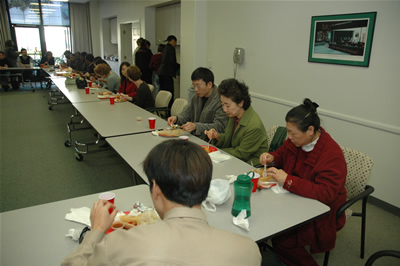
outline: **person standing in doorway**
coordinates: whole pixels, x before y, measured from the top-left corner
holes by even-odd
[[[162,57],[160,68],[158,72],[160,83],[160,90],[164,90],[172,92],[172,99],[169,104],[170,108],[174,99],[174,84],[173,77],[176,77],[176,72],[181,66],[177,63],[176,56],[176,52],[175,47],[177,43],[177,38],[173,35],[168,36],[166,41],[168,42],[163,52]]]

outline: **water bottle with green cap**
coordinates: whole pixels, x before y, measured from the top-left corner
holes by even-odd
[[[248,218],[251,214],[250,199],[250,197],[252,193],[253,184],[251,180],[254,176],[254,172],[250,172],[247,174],[243,175],[239,175],[234,183],[234,200],[231,213],[235,217],[244,209],[246,210],[247,216]]]

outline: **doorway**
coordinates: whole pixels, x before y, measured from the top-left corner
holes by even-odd
[[[137,47],[136,41],[140,38],[140,23],[138,22],[134,22],[130,23],[120,24],[121,40],[121,54],[120,58],[121,62],[127,61],[131,64],[134,64],[134,52]]]

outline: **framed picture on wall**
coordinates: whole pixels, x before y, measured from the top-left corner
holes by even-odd
[[[309,51],[308,62],[336,64],[368,67],[370,59],[375,24],[377,12],[370,12],[368,13],[347,14],[337,15],[313,16],[311,20],[311,25]]]

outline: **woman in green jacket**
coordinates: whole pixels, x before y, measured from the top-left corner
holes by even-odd
[[[214,144],[216,141],[216,146],[226,152],[250,164],[256,165],[260,163],[259,159],[264,150],[268,150],[267,134],[263,123],[258,115],[251,106],[251,101],[247,86],[245,84],[234,79],[227,79],[222,81],[218,88],[223,109],[229,118],[225,133],[218,133],[215,129],[211,129],[205,132],[209,139],[214,139]]]

